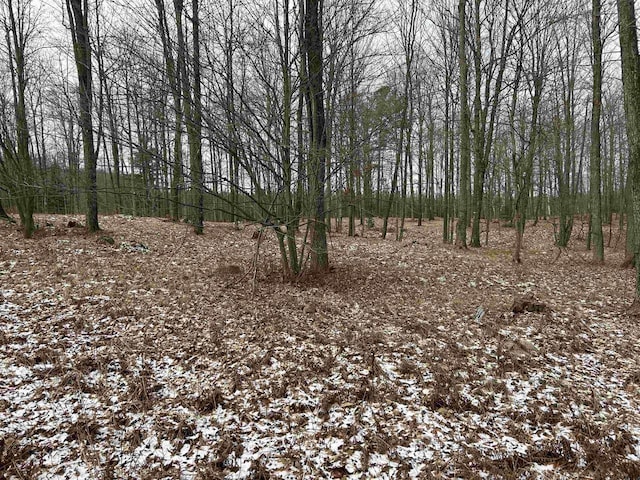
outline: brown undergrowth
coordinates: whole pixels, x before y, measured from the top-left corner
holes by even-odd
[[[559,253],[553,244],[553,225],[542,221],[525,231],[522,265],[510,262],[515,231],[492,223],[487,247],[463,250],[441,243],[441,222],[408,223],[403,241],[381,240],[379,229],[358,230],[356,239],[334,232],[329,237],[332,272],[283,282],[275,235],[265,235],[255,269],[255,227],[207,223],[204,236],[195,236],[188,226],[151,218],[101,217],[102,232],[88,235],[74,216],[38,216],[41,228],[32,240],[23,240],[15,224],[0,225],[0,477],[34,478],[40,475],[68,478],[637,478],[640,474],[640,368],[639,325],[628,309],[633,298],[634,272],[620,268],[625,251],[609,246],[604,265],[594,265],[578,238]]]

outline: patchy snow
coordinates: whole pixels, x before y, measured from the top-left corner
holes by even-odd
[[[35,240],[23,241],[13,226],[0,225],[0,471],[4,478],[78,479],[83,478],[257,479],[342,478],[581,478],[585,477],[638,478],[640,474],[640,328],[623,310],[633,273],[616,268],[623,253],[608,248],[606,266],[576,264],[577,247],[555,263],[550,230],[542,223],[531,237],[523,266],[514,266],[502,252],[510,246],[512,230],[495,231],[487,248],[463,252],[440,243],[440,223],[409,224],[405,242],[380,241],[373,230],[358,238],[332,236],[334,273],[293,283],[279,282],[277,243],[267,236],[260,251],[257,291],[249,278],[235,278],[231,264],[249,270],[256,249],[251,230],[238,231],[226,225],[208,224],[205,235],[195,237],[183,225],[115,216],[100,219],[116,246],[105,244],[78,229],[50,228]],[[512,298],[532,292],[550,306],[542,312],[511,313]],[[47,216],[49,222],[66,225],[69,217]]]

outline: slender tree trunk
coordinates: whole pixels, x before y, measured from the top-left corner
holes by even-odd
[[[418,129],[417,136],[418,146],[417,144],[418,152],[418,211],[417,225],[421,227],[423,219],[423,208],[424,203],[423,198],[423,176],[425,168],[424,167],[424,126],[425,120],[424,105],[424,101],[421,99],[418,100]],[[418,90],[418,95],[421,96],[422,92]],[[428,195],[428,186],[425,193]],[[428,178],[427,180],[427,186],[428,184]]]
[[[470,119],[468,103],[468,69],[466,51],[466,0],[459,0],[458,8],[459,26],[459,52],[460,74],[460,167],[458,210],[458,220],[456,234],[456,245],[460,248],[467,248],[466,234],[467,226],[469,218],[468,214],[470,173],[470,159],[471,155],[470,146]]]
[[[127,128],[127,141],[129,146],[128,150],[129,156],[129,165],[130,169],[129,182],[131,205],[129,210],[131,215],[136,216],[138,215],[138,208],[137,193],[135,183],[135,160],[133,136],[132,118],[134,115],[131,108],[132,98],[132,87],[130,83],[131,81],[128,74],[125,77],[125,104]]]
[[[428,118],[429,124],[427,128],[428,143],[427,164],[426,166],[427,170],[425,177],[426,177],[426,186],[427,206],[426,213],[427,219],[431,221],[435,219],[435,196],[434,192],[435,186],[434,172],[435,154],[435,121],[431,101],[429,99],[428,112]]]
[[[192,19],[193,61],[193,98],[192,117],[190,121],[189,151],[192,188],[192,221],[195,234],[202,234],[204,226],[204,179],[202,149],[202,106],[201,83],[200,46],[199,0],[192,0]]]
[[[524,163],[518,173],[520,186],[516,203],[515,219],[516,239],[513,257],[514,262],[521,263],[521,255],[523,236],[526,224],[532,179],[533,169],[533,163],[538,146],[537,142],[539,128],[538,121],[538,113],[542,95],[543,79],[538,72],[535,72],[533,81],[534,89],[532,100],[531,132],[529,138],[529,146],[522,152],[524,157],[519,160]]]
[[[310,113],[309,123],[310,127],[310,171],[313,177],[310,181],[312,186],[311,190],[314,203],[314,221],[311,241],[312,251],[312,260],[311,269],[317,271],[326,271],[329,267],[329,260],[326,234],[327,230],[325,204],[326,157],[327,153],[327,135],[325,121],[323,84],[323,46],[321,26],[322,0],[306,0],[304,23],[305,40],[304,45],[304,54],[307,59],[307,84],[306,88],[307,102]]]
[[[182,209],[180,204],[181,196],[181,190],[185,191],[184,197],[187,197],[187,180],[182,173],[182,164],[186,163],[182,151],[182,130],[181,125],[184,121],[185,128],[189,129],[192,121],[192,98],[187,73],[187,46],[183,24],[184,8],[184,0],[173,0],[175,14],[177,42],[176,63],[176,85],[178,101],[176,107],[176,128],[174,136],[174,157],[173,181],[175,187],[173,191],[174,207],[174,214],[179,218]],[[192,208],[191,199],[185,198],[185,217],[189,217],[192,212],[187,213],[187,209]],[[189,171],[189,183],[193,184],[193,179]],[[187,143],[189,146],[189,131],[187,131]]]
[[[91,63],[92,59],[88,17],[88,0],[65,0],[69,18],[79,85],[79,121],[82,134],[85,171],[86,209],[86,225],[88,230],[94,232],[99,230],[98,217],[97,174],[97,156],[94,146],[92,112],[92,74]]]
[[[293,176],[291,144],[292,116],[292,104],[293,100],[291,70],[290,65],[290,35],[289,0],[283,0],[282,11],[279,11],[279,2],[276,1],[276,6],[274,17],[278,39],[278,45],[282,78],[283,111],[282,126],[282,132],[280,147],[282,158],[283,184],[285,199],[285,216],[284,221],[286,228],[286,249],[280,249],[287,272],[296,275],[300,272],[300,266],[295,236],[298,226],[298,215],[296,208],[294,194],[292,187]],[[281,35],[279,22],[282,15],[283,21],[283,29]],[[285,243],[284,238],[281,243]]]
[[[240,193],[239,185],[241,184],[239,176],[240,166],[238,147],[239,141],[236,126],[236,113],[234,69],[234,59],[235,13],[234,0],[228,0],[229,13],[228,16],[228,23],[225,19],[225,44],[224,48],[225,62],[225,100],[226,106],[225,111],[227,123],[226,133],[227,137],[227,158],[231,181],[230,189],[231,203],[231,219],[237,227],[239,219],[237,212],[239,203]]]
[[[480,247],[480,221],[483,211],[483,196],[485,188],[486,174],[494,140],[494,130],[499,115],[501,94],[504,76],[510,55],[512,44],[518,30],[515,26],[508,30],[509,18],[511,12],[511,0],[505,0],[501,45],[499,51],[498,70],[494,86],[493,98],[490,104],[491,75],[487,75],[484,98],[486,107],[482,108],[480,97],[480,79],[483,71],[481,64],[482,53],[480,23],[480,3],[476,0],[475,13],[476,26],[475,31],[475,42],[474,63],[476,79],[476,94],[474,100],[474,151],[476,162],[476,167],[474,173],[474,184],[473,197],[474,213],[472,225],[472,246]]]
[[[590,224],[593,252],[593,261],[598,262],[604,262],[604,247],[602,227],[601,202],[601,142],[600,125],[602,90],[602,44],[600,23],[601,9],[601,0],[592,0],[592,31],[593,53],[593,89],[591,129],[590,168],[590,178],[591,220]]]
[[[119,214],[122,209],[121,179],[120,176],[121,167],[120,154],[120,148],[118,132],[118,124],[116,120],[113,104],[113,100],[112,96],[109,92],[108,86],[105,85],[108,105],[109,124],[111,132],[110,144],[113,161],[114,179],[114,186],[116,198],[116,210]]]
[[[173,100],[174,125],[173,152],[173,159],[171,177],[171,201],[171,216],[174,221],[179,221],[182,211],[181,202],[182,166],[183,162],[182,147],[182,127],[183,112],[181,92],[181,73],[183,69],[184,53],[179,47],[176,54],[177,60],[175,60],[170,47],[169,36],[169,29],[164,6],[164,0],[156,0],[156,6],[158,14],[158,28],[162,42],[166,74]],[[176,11],[176,21],[181,23],[182,12]]]
[[[308,162],[305,161],[305,141],[303,117],[305,102],[308,98],[308,82],[306,50],[305,27],[306,22],[305,3],[300,0],[299,5],[300,10],[298,24],[298,47],[300,51],[299,60],[300,82],[298,100],[296,110],[296,131],[297,153],[297,168],[298,172],[296,184],[295,213],[296,211],[296,229],[300,228],[300,221],[304,208],[304,201],[308,187]]]
[[[33,215],[35,208],[35,172],[29,149],[29,135],[25,96],[27,82],[25,53],[27,34],[24,30],[24,18],[16,19],[12,1],[8,2],[9,23],[7,32],[15,113],[16,145],[14,149],[11,139],[2,140],[3,153],[6,161],[13,164],[10,168],[16,185],[14,189],[15,199],[25,238],[31,238],[35,230]]]
[[[509,120],[511,133],[510,138],[512,151],[510,156],[512,160],[514,181],[511,183],[509,166],[506,164],[507,181],[505,187],[505,193],[508,203],[508,210],[512,212],[513,217],[512,222],[515,229],[515,244],[512,258],[514,262],[521,263],[521,254],[524,226],[526,219],[522,222],[522,229],[520,221],[521,215],[519,208],[520,199],[523,194],[524,186],[521,184],[523,175],[522,172],[522,166],[524,154],[523,150],[519,151],[518,144],[516,138],[516,113],[518,93],[522,71],[522,65],[523,53],[521,50],[515,72],[515,79],[513,89],[509,114]],[[512,204],[511,189],[513,183],[517,189],[515,201],[515,208]]]
[[[401,210],[401,217],[400,226],[396,232],[396,240],[401,241],[403,237],[406,214],[407,198],[407,183],[411,182],[412,175],[412,171],[411,167],[412,163],[411,148],[412,126],[413,122],[413,101],[409,98],[408,99],[409,104],[408,108],[406,134],[406,138],[404,146],[404,160],[402,186],[401,197],[402,201]],[[411,86],[408,93],[409,97],[411,97]]]
[[[638,44],[636,20],[634,8],[634,0],[618,0],[617,4],[619,19],[619,29],[622,64],[622,72],[627,133],[629,150],[628,184],[630,184],[633,225],[633,231],[628,230],[627,235],[632,235],[632,252],[635,258],[636,276],[636,284],[634,304],[640,308],[640,268],[638,260],[640,256],[640,236],[637,231],[640,224],[640,56],[638,52]]]
[[[347,177],[348,183],[347,193],[349,222],[348,229],[348,236],[355,236],[355,185],[354,170],[358,168],[356,160],[356,120],[355,103],[357,92],[355,73],[355,56],[353,34],[353,29],[352,33],[350,52],[350,62],[349,66],[350,72],[349,112],[348,116],[349,130],[348,142],[349,144],[349,157]]]
[[[403,103],[402,118],[400,128],[398,144],[396,146],[395,159],[391,184],[391,188],[383,219],[382,236],[383,240],[385,238],[388,230],[388,220],[391,214],[391,211],[397,188],[398,180],[401,164],[403,149],[404,131],[405,133],[404,125],[406,121],[407,103],[406,95],[403,99],[404,105]]]
[[[444,203],[443,220],[443,228],[442,233],[444,243],[450,243],[449,226],[451,219],[451,197],[450,193],[451,189],[452,179],[450,164],[452,163],[449,153],[449,143],[451,142],[450,125],[450,113],[449,90],[447,87],[450,85],[449,79],[449,75],[445,73],[445,111],[443,129],[444,129],[443,140],[443,159],[444,181],[444,188],[443,199]]]
[[[414,54],[416,21],[417,15],[417,4],[415,0],[411,0],[409,24],[406,36],[403,40],[404,45],[405,65],[403,88],[401,117],[399,137],[396,149],[394,168],[389,199],[384,216],[382,233],[382,237],[385,238],[388,230],[388,221],[395,196],[397,188],[398,177],[402,163],[403,152],[405,154],[405,135],[409,136],[409,97],[411,90],[411,79]],[[402,191],[406,196],[406,190],[404,186]],[[401,233],[397,231],[397,237]]]
[[[120,178],[120,148],[118,139],[117,124],[112,92],[108,82],[104,66],[104,47],[98,40],[96,51],[96,58],[98,66],[99,90],[99,95],[101,107],[99,111],[103,111],[106,106],[106,113],[108,117],[108,127],[110,134],[110,144],[111,156],[113,160],[113,170],[109,158],[109,152],[107,148],[107,139],[105,134],[98,142],[102,141],[108,166],[109,174],[111,185],[115,199],[115,211],[120,213],[121,205]],[[99,41],[100,34],[97,30],[97,36]]]
[[[474,127],[473,144],[475,164],[474,175],[472,207],[471,216],[472,214],[472,228],[471,241],[470,245],[473,247],[480,247],[480,220],[482,212],[482,199],[484,191],[485,176],[487,165],[487,159],[484,155],[485,132],[486,126],[485,125],[486,116],[483,111],[481,99],[481,88],[482,76],[481,59],[482,53],[481,49],[480,0],[474,0],[473,16],[474,20],[474,47],[473,58],[475,87],[474,91],[473,110],[473,121]]]

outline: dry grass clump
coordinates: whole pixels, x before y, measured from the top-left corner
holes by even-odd
[[[414,362],[410,360],[406,359],[402,359],[398,367],[398,373],[404,376],[413,377],[417,379],[422,379],[422,373],[419,366]]]
[[[465,412],[469,411],[473,412],[482,413],[482,409],[473,403],[460,392],[463,385],[463,380],[457,377],[454,372],[456,370],[449,370],[437,363],[433,368],[433,377],[431,385],[432,390],[423,403],[432,411],[438,411],[449,410],[455,412]]]
[[[250,472],[247,480],[270,480],[270,475],[268,470],[261,459],[257,459],[252,462]]]
[[[583,451],[582,455],[586,463],[588,469],[604,479],[608,475],[615,475],[615,478],[640,478],[640,464],[627,459],[628,455],[635,452],[635,442],[633,437],[628,431],[617,428],[607,431],[598,426],[583,421],[578,423],[575,427],[578,432],[577,436]]]
[[[101,427],[95,418],[90,417],[86,415],[80,415],[77,420],[68,427],[67,432],[71,441],[77,441],[78,443],[90,445],[95,443],[95,438],[98,434]]]
[[[141,480],[151,480],[164,479],[169,478],[174,479],[180,478],[180,469],[174,466],[170,465],[156,464],[149,467],[144,468],[141,472],[139,478]]]
[[[223,480],[226,476],[224,468],[219,468],[217,461],[212,461],[210,462],[205,462],[199,466],[198,472],[195,480]]]
[[[40,469],[37,462],[33,462],[35,453],[38,449],[28,442],[24,443],[13,435],[0,438],[0,472],[1,478],[36,478]]]
[[[168,417],[156,423],[156,427],[160,437],[169,441],[190,439],[197,435],[196,432],[196,427],[193,421],[182,415],[173,414]]]
[[[216,446],[214,455],[199,466],[197,477],[198,480],[220,480],[226,477],[228,473],[238,471],[236,460],[242,452],[242,445],[238,438],[232,436],[224,435]]]
[[[82,355],[75,359],[74,365],[77,370],[84,374],[89,373],[93,371],[98,371],[104,373],[106,369],[105,366],[109,363],[109,359],[98,355]]]
[[[193,405],[200,414],[208,414],[214,411],[220,406],[225,406],[226,401],[222,392],[217,387],[204,389],[192,402]]]
[[[141,412],[145,412],[153,408],[155,401],[154,393],[160,390],[161,386],[154,381],[151,371],[147,368],[145,368],[137,374],[130,375],[127,382],[128,386],[126,397],[128,403],[134,411]]]

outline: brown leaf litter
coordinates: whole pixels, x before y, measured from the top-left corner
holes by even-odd
[[[183,478],[638,478],[640,474],[640,326],[627,311],[633,297],[634,271],[619,268],[624,259],[623,240],[607,248],[605,265],[591,265],[588,253],[577,239],[558,256],[549,222],[526,227],[522,266],[511,263],[514,230],[496,227],[484,248],[463,250],[441,243],[441,222],[408,223],[403,242],[382,239],[376,229],[364,230],[354,239],[337,232],[330,235],[332,273],[283,283],[275,234],[263,232],[256,270],[254,227],[207,223],[204,236],[195,236],[188,226],[151,218],[102,216],[100,234],[87,234],[78,216],[41,215],[37,220],[43,227],[32,240],[23,240],[15,225],[0,224],[0,474],[6,478]]]

